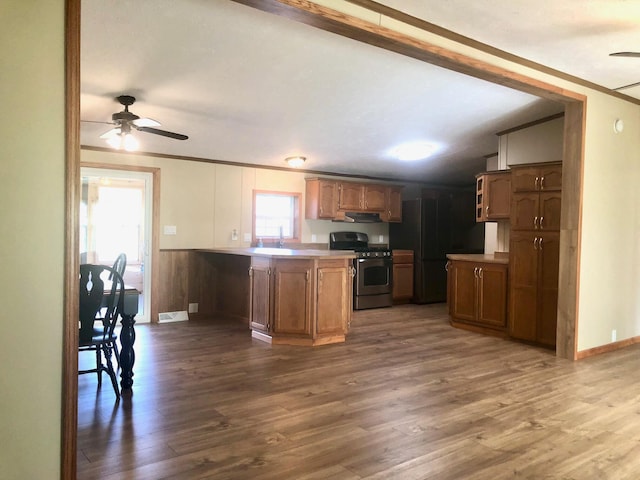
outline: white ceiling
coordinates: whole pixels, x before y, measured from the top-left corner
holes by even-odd
[[[483,169],[484,156],[498,151],[496,132],[561,111],[562,105],[456,73],[225,0],[82,0],[81,119],[110,122],[111,114],[122,109],[113,97],[126,93],[138,98],[131,112],[162,122],[161,128],[190,136],[185,142],[137,131],[141,151],[225,161],[283,167],[285,157],[299,154],[307,156],[306,170],[447,183],[471,183],[475,173]],[[611,51],[640,49],[640,1],[610,0],[494,0],[486,3],[467,0],[384,0],[384,4],[492,46],[610,88],[640,81],[640,59],[608,57]],[[429,140],[440,147],[431,159],[406,163],[394,159],[388,151],[397,144],[412,140]],[[81,122],[81,144],[103,147],[107,146],[98,136],[111,128],[105,124]],[[628,95],[640,94],[640,88],[624,90]]]

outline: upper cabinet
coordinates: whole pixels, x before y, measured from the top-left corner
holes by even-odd
[[[512,188],[514,193],[525,192],[560,191],[562,186],[562,165],[558,163],[548,164],[512,168]]]
[[[335,180],[315,179],[307,179],[306,184],[305,213],[305,218],[310,219],[332,219],[337,216],[338,194],[338,186]]]
[[[511,193],[511,171],[501,171],[499,172],[490,172],[477,175],[476,180],[476,221],[479,222],[503,220],[509,219],[510,215]]]
[[[344,219],[345,212],[358,212],[379,213],[381,221],[390,222],[402,222],[402,198],[401,193],[402,187],[377,184],[369,184],[318,178],[307,178],[306,182],[305,219],[326,219],[337,220]]]
[[[359,211],[364,209],[364,185],[355,183],[337,182],[339,194],[338,197],[338,204],[337,209],[345,211]]]

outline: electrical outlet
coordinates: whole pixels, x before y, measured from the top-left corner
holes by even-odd
[[[613,329],[611,332],[611,342],[616,342],[617,338],[617,333],[616,329]]]
[[[384,237],[383,235],[379,235],[378,240],[379,243],[383,243],[384,241]]]
[[[317,236],[314,234],[312,234],[311,237],[311,241],[312,243],[316,243],[317,241]]]
[[[188,306],[188,313],[197,313],[199,304],[197,303],[189,303]]]
[[[244,238],[244,242],[251,242],[251,233],[244,233],[243,238]]]
[[[163,230],[164,235],[176,235],[177,233],[177,227],[174,225],[164,225]]]

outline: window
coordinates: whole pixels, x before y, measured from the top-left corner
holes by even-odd
[[[253,240],[254,244],[261,240],[265,244],[277,244],[281,237],[285,241],[300,242],[300,193],[291,193],[254,190],[254,203]]]

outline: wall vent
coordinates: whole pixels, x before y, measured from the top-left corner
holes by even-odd
[[[177,312],[169,312],[159,313],[159,323],[165,323],[183,321],[189,320],[187,311],[179,311]]]

